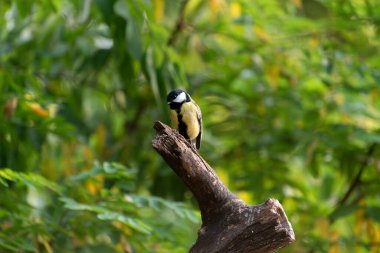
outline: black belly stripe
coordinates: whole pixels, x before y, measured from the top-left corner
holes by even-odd
[[[186,124],[182,121],[182,114],[181,116],[178,112],[177,114],[178,124],[178,129],[179,133],[183,136],[188,140],[190,139],[187,133],[187,128]]]

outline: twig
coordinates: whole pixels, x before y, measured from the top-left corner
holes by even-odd
[[[338,201],[337,207],[342,206],[346,203],[348,199],[356,188],[361,184],[361,177],[363,173],[369,162],[369,160],[375,151],[376,143],[373,143],[369,148],[366,154],[366,157],[362,162],[360,166],[360,168],[356,176],[352,182],[350,186],[345,194],[339,202]]]
[[[170,46],[174,45],[178,37],[178,34],[182,31],[185,26],[185,9],[187,4],[189,0],[183,0],[180,7],[179,14],[176,24],[168,40],[167,45]]]

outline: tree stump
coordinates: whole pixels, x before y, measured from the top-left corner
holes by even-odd
[[[181,179],[194,195],[198,203],[201,212],[202,220],[202,225],[199,231],[197,240],[189,252],[194,253],[243,253],[274,252],[287,245],[295,241],[295,236],[292,228],[280,203],[274,199],[269,199],[265,202],[259,205],[253,206],[248,205],[231,193],[218,177],[215,172],[204,160],[192,146],[176,131],[161,122],[156,122],[154,126],[157,133],[152,143],[153,148],[163,157],[166,162]]]

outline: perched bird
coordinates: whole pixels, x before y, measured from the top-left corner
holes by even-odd
[[[170,92],[167,97],[167,102],[170,107],[170,116],[172,123],[173,128],[177,129],[181,135],[182,135],[193,145],[199,150],[202,137],[202,118],[201,111],[198,105],[191,99],[190,95],[183,90],[179,89],[175,89]]]

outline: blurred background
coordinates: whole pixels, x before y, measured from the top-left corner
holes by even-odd
[[[35,1],[1,0],[0,8],[0,252],[186,252],[195,240],[201,217],[191,194],[150,145],[154,135],[153,124],[157,119],[169,124],[166,95],[174,87],[184,87],[203,110],[204,137],[200,154],[207,160],[230,190],[249,204],[260,204],[272,196],[281,202],[295,231],[297,241],[280,252],[380,252],[380,30],[380,2],[376,0],[233,0],[177,0],[41,0]]]

